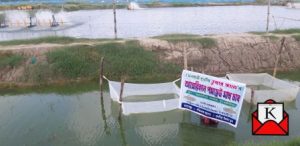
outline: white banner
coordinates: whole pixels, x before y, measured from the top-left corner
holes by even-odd
[[[237,127],[239,117],[246,89],[246,85],[245,84],[227,80],[199,73],[184,70],[182,74],[181,80],[180,105],[179,105],[181,109],[186,109],[193,112],[198,114],[209,118],[215,120],[229,124],[235,127]]]

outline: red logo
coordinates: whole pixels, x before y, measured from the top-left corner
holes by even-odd
[[[252,134],[255,135],[280,135],[284,136],[288,135],[289,131],[289,118],[288,114],[284,111],[284,104],[282,103],[278,103],[273,100],[268,100],[263,103],[258,103],[257,105],[257,109],[256,111],[252,113]]]

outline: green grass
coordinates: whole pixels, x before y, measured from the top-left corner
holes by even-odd
[[[95,46],[77,46],[64,48],[50,52],[46,54],[48,59],[49,65],[54,74],[58,76],[61,76],[72,79],[73,78],[83,77],[98,78],[99,74],[99,67],[101,56],[105,57],[105,67],[104,72],[107,77],[114,80],[120,80],[121,76],[126,76],[132,81],[137,81],[146,80],[150,82],[154,82],[156,80],[167,80],[174,79],[176,75],[180,74],[181,68],[173,64],[161,62],[158,58],[155,53],[149,51],[145,51],[136,41],[128,41],[125,43],[115,43],[117,42],[103,44]]]
[[[248,33],[251,33],[249,34],[262,35],[266,35],[266,32],[252,31]]]
[[[166,35],[156,36],[152,38],[154,38],[164,40],[165,40],[172,43],[178,43],[185,42],[192,43],[194,45],[199,45],[199,44],[203,46],[203,48],[211,48],[216,46],[217,44],[216,40],[212,38],[204,37],[198,35],[188,34],[168,34]]]
[[[44,37],[33,39],[16,40],[6,41],[2,41],[1,40],[0,45],[5,46],[18,45],[35,44],[48,43],[63,44],[74,43],[78,42],[82,42],[92,40],[90,39],[79,39],[71,37],[54,36],[50,36],[48,37]],[[102,39],[105,40],[109,40],[107,39]],[[101,41],[101,39],[98,40]]]
[[[290,140],[284,141],[271,141],[258,143],[254,141],[252,141],[244,143],[234,143],[227,145],[230,146],[299,146],[300,144],[300,137],[295,138]]]
[[[21,63],[24,59],[24,57],[20,55],[16,54],[0,54],[0,69],[6,67],[15,67]]]
[[[297,41],[300,42],[300,34],[299,35],[295,35],[291,36]]]
[[[279,40],[279,37],[274,35],[263,35],[262,37],[270,39],[271,41],[275,41]]]
[[[300,28],[294,28],[290,29],[276,30],[275,30],[270,33],[281,34],[289,34],[300,33]]]
[[[286,79],[294,81],[300,81],[300,69],[297,69],[297,70],[285,72],[278,72],[276,77],[282,79]]]

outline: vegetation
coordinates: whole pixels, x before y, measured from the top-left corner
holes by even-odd
[[[294,81],[300,81],[300,69],[297,69],[297,70],[285,72],[278,72],[276,77],[283,79],[286,79]]]
[[[18,65],[22,62],[24,58],[20,55],[16,54],[4,53],[6,54],[0,54],[0,69],[6,67],[14,67]]]
[[[291,140],[285,141],[274,141],[266,142],[258,143],[253,141],[241,144],[239,143],[233,143],[228,146],[299,146],[300,144],[300,137],[296,138],[295,138]]]
[[[82,45],[63,48],[46,53],[48,60],[48,64],[33,65],[27,70],[29,71],[27,80],[30,79],[38,81],[42,81],[51,78],[57,79],[59,77],[71,79],[82,78],[86,78],[97,79],[99,76],[99,65],[101,57],[105,57],[105,74],[108,78],[119,81],[121,76],[127,76],[128,80],[137,82],[142,80],[152,82],[175,79],[180,72],[180,68],[174,64],[161,62],[157,57],[155,53],[149,51],[145,51],[136,41],[128,41],[124,43],[120,43],[114,42],[92,46]]]
[[[279,40],[279,37],[275,35],[263,35],[264,38],[267,38],[271,40],[271,41],[275,41]]]
[[[6,41],[0,41],[0,45],[5,46],[17,45],[34,44],[48,43],[59,44],[67,44],[81,42],[98,41],[106,41],[110,39],[93,39],[95,40],[87,39],[80,39],[71,37],[57,36],[47,36],[49,37],[44,37],[33,39],[14,40]]]
[[[300,33],[300,29],[298,28],[294,28],[290,29],[276,30],[275,30],[270,33],[281,34],[291,34]]]
[[[295,38],[296,41],[300,42],[300,34],[298,35],[294,35],[291,37]]]
[[[217,44],[216,40],[212,38],[206,37],[202,37],[198,35],[188,34],[166,34],[168,35],[164,35],[153,37],[155,38],[168,41],[172,43],[188,42],[194,44],[200,44],[204,47],[202,48],[211,48],[216,46]]]

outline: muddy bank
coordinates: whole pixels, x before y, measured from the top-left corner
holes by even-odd
[[[179,77],[183,64],[183,48],[186,48],[188,59],[188,67],[196,71],[216,75],[223,75],[227,73],[263,72],[272,70],[280,50],[282,36],[286,37],[284,48],[278,66],[278,70],[283,71],[290,71],[300,68],[300,42],[292,35],[273,34],[268,36],[264,35],[246,34],[228,34],[226,35],[200,36],[191,35],[179,36],[172,36],[177,41],[165,39],[167,37],[141,38],[136,40],[112,41],[99,42],[95,41],[87,43],[78,41],[77,43],[59,44],[51,43],[31,44],[0,46],[0,87],[15,87],[15,85],[26,86],[31,86],[43,84],[49,84],[71,82],[79,82],[89,80],[93,80],[97,81],[99,76],[99,66],[101,55],[107,59],[105,74],[110,78],[117,80],[125,74],[133,82],[151,82],[168,81]]]
[[[168,41],[156,39],[140,39],[140,44],[149,50],[159,53],[161,59],[175,63],[182,66],[183,62],[183,48],[187,48],[188,58],[188,67],[193,67],[194,70],[200,72],[205,72],[209,74],[224,74],[230,72],[230,73],[257,72],[272,70],[274,67],[276,56],[278,56],[281,45],[281,40],[284,35],[274,35],[268,36],[248,34],[231,34],[226,35],[208,36],[216,41],[216,45],[207,48],[202,45],[196,45],[187,41],[185,42],[169,43]],[[286,35],[286,39],[284,47],[278,67],[279,70],[287,71],[295,69],[300,67],[300,42],[296,40],[293,37]]]

